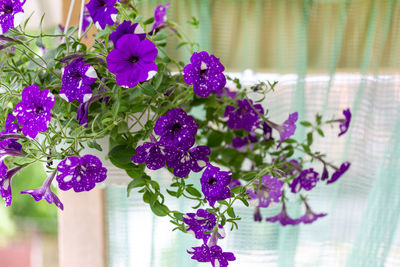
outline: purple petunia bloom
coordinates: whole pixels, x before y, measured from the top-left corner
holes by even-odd
[[[190,59],[191,63],[185,66],[183,72],[184,81],[189,85],[193,85],[193,90],[195,94],[201,97],[205,97],[209,96],[213,91],[215,93],[223,89],[226,83],[226,79],[223,73],[225,68],[220,62],[220,60],[213,55],[209,55],[207,52],[203,51],[199,53],[194,52]]]
[[[244,151],[246,148],[245,146],[248,144],[258,142],[258,139],[255,133],[253,132],[252,132],[247,136],[242,138],[240,137],[235,137],[232,142],[233,147],[240,151]],[[250,150],[252,149],[252,145],[248,147],[250,148]]]
[[[50,204],[54,203],[57,207],[63,210],[63,205],[61,201],[59,199],[56,194],[54,194],[51,190],[51,184],[57,172],[53,172],[46,180],[41,187],[37,189],[33,189],[22,191],[21,194],[30,194],[37,202],[43,199],[44,199]]]
[[[298,193],[302,188],[308,191],[315,187],[319,179],[318,173],[313,170],[313,168],[312,168],[301,171],[301,172],[292,182],[290,185],[291,191],[293,193]]]
[[[23,17],[23,12],[24,12],[23,8],[22,8],[26,1],[27,0],[2,0],[0,3],[0,34],[3,34],[7,32],[10,28],[14,28],[18,26],[22,21]]]
[[[226,107],[224,116],[228,118],[227,124],[229,128],[234,129],[243,129],[247,131],[251,131],[258,127],[260,121],[260,117],[258,113],[263,114],[264,110],[260,104],[253,105],[256,110],[253,109],[251,100],[244,99],[242,100],[237,100],[238,107],[236,111],[234,106],[229,105]],[[258,112],[257,114],[256,109]]]
[[[187,251],[188,253],[193,255],[191,258],[198,261],[199,262],[209,262],[211,263],[213,267],[217,266],[222,267],[227,267],[229,263],[228,262],[228,261],[232,261],[236,260],[236,259],[233,253],[229,252],[223,252],[221,247],[217,245],[212,246],[210,247],[205,244],[201,245],[203,246],[197,247],[192,247],[192,250]]]
[[[269,206],[271,202],[279,202],[282,194],[283,181],[282,181],[275,177],[268,175],[262,176],[262,182],[257,191],[253,190],[247,190],[249,195],[250,199],[249,203],[255,206],[259,207],[263,207],[265,208]],[[255,179],[254,184],[258,185],[259,181]]]
[[[154,24],[153,24],[151,32],[156,31],[157,31],[158,28],[162,28],[164,26],[167,19],[167,17],[166,13],[167,9],[170,5],[170,3],[166,3],[165,6],[161,5],[157,6],[155,10],[154,11]]]
[[[330,184],[338,180],[349,168],[351,164],[349,163],[351,162],[345,162],[341,164],[340,168],[335,171],[332,175],[331,180],[330,178],[327,182],[327,184]]]
[[[263,124],[263,128],[264,138],[265,141],[274,140],[274,138],[272,136],[272,129],[264,120]]]
[[[118,0],[91,0],[87,5],[86,3],[86,7],[93,21],[98,29],[103,29],[108,25],[114,25],[116,22],[116,20],[118,12],[116,8],[114,6]]]
[[[15,150],[19,152],[22,150],[22,145],[16,142],[20,137],[22,137],[17,134],[20,130],[20,126],[16,123],[14,122],[15,120],[15,116],[11,114],[8,114],[5,123],[4,130],[0,132],[0,136],[3,140],[0,140],[0,158],[2,158],[2,154],[8,155],[7,154],[6,150]]]
[[[85,102],[80,104],[77,111],[77,119],[80,125],[83,125],[84,127],[88,127],[88,122],[89,108],[91,104],[92,103],[99,100],[103,99],[102,95],[98,94],[99,95],[92,96],[89,100]]]
[[[220,97],[228,97],[232,99],[235,99],[237,97],[237,93],[235,91],[231,91],[229,88],[225,87],[224,87],[219,90],[215,92],[216,95]]]
[[[337,135],[340,136],[346,133],[349,127],[351,119],[351,114],[350,109],[346,109],[342,111],[345,117],[344,119],[340,119],[338,120],[340,123],[339,127],[340,129],[340,133]]]
[[[17,118],[17,122],[22,126],[22,132],[24,135],[33,139],[36,137],[39,132],[44,132],[48,129],[48,125],[51,119],[51,114],[50,112],[53,107],[55,102],[55,98],[53,94],[47,89],[40,91],[39,86],[35,85],[25,87],[22,93],[22,101],[16,105],[13,114]]]
[[[133,88],[140,82],[146,81],[153,77],[157,72],[157,64],[153,61],[157,58],[158,51],[154,43],[148,40],[141,41],[139,37],[135,34],[124,34],[117,42],[115,48],[111,51],[107,57],[107,65],[110,72],[115,74],[117,83],[119,85],[126,88]]]
[[[296,159],[292,159],[288,161],[285,160],[281,166],[282,169],[284,173],[284,176],[291,176],[301,172],[302,170],[302,166],[299,161],[295,160]]]
[[[195,141],[195,137],[198,128],[198,124],[194,120],[192,116],[188,115],[185,111],[180,108],[176,108],[178,109],[169,110],[166,115],[160,117],[155,124],[154,131],[157,135],[161,136],[160,142],[166,144],[176,147],[183,150],[187,150],[192,147]]]
[[[73,60],[69,65],[64,68],[62,79],[62,86],[59,95],[64,99],[69,102],[77,100],[81,103],[87,102],[92,96],[92,90],[90,86],[97,80],[97,75],[95,69],[90,65],[84,62],[83,58],[78,58]]]
[[[241,181],[240,183],[239,179],[232,179],[228,186],[229,186],[230,189],[237,188],[235,187],[241,186]]]
[[[89,191],[93,189],[97,183],[103,182],[107,177],[107,169],[102,166],[102,162],[96,156],[90,155],[86,155],[80,158],[73,156],[67,158],[60,162],[57,168],[59,173],[56,178],[60,189],[65,191],[69,190],[73,188],[75,192]]]
[[[11,205],[12,198],[11,185],[11,180],[13,176],[23,168],[23,166],[19,166],[14,168],[10,170],[9,171],[7,167],[2,160],[1,162],[0,160],[0,191],[1,197],[4,199],[6,207]]]
[[[159,142],[149,142],[137,147],[136,150],[137,153],[132,157],[132,161],[139,164],[145,163],[147,167],[151,170],[156,170],[164,167],[166,162],[167,158],[175,158],[176,149],[168,145],[163,144]]]
[[[275,123],[268,120],[266,122],[269,126],[278,131],[280,135],[280,141],[277,147],[278,148],[280,147],[281,143],[285,140],[289,139],[295,132],[296,128],[296,123],[298,119],[298,114],[299,113],[295,112],[291,114],[290,114],[287,120],[281,125],[279,125]]]
[[[321,175],[321,180],[323,181],[329,178],[329,173],[325,164],[324,163],[323,171]]]
[[[214,214],[209,212],[206,210],[202,209],[198,209],[195,213],[188,213],[184,215],[182,219],[184,223],[188,225],[187,232],[193,232],[195,236],[195,238],[200,239],[201,239],[206,243],[208,239],[209,239],[211,235],[210,233],[206,234],[205,233],[205,232],[209,232],[215,228],[216,224],[216,218]]]
[[[113,44],[116,45],[118,40],[123,36],[127,34],[134,34],[138,36],[141,41],[145,40],[146,34],[141,26],[137,23],[132,24],[132,22],[126,20],[118,26],[114,32],[110,34],[109,39],[112,40]]]
[[[167,157],[166,160],[168,168],[174,168],[174,175],[178,177],[185,177],[189,175],[190,171],[199,172],[206,166],[209,161],[208,156],[212,152],[208,146],[197,146],[187,151],[177,150],[173,157]]]
[[[304,201],[305,207],[306,207],[306,211],[304,215],[298,219],[296,219],[300,222],[305,223],[303,224],[308,224],[312,223],[318,219],[318,218],[323,217],[327,215],[326,213],[317,214],[313,212],[306,201]]]
[[[296,225],[300,223],[301,222],[297,219],[292,219],[287,213],[286,209],[286,205],[284,201],[282,203],[282,209],[280,213],[272,217],[266,218],[266,221],[271,222],[275,222],[279,221],[281,225],[285,226],[288,225]]]
[[[231,180],[231,173],[229,172],[222,171],[217,167],[208,164],[207,168],[204,171],[200,180],[202,188],[202,191],[210,206],[214,206],[215,202],[229,198],[230,198],[230,190],[228,186]]]
[[[262,220],[262,216],[260,211],[260,207],[257,206],[257,208],[256,206],[254,212],[253,217],[254,221],[261,222]]]

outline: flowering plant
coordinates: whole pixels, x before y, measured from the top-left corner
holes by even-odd
[[[134,190],[143,195],[143,201],[149,205],[154,214],[168,217],[177,230],[194,233],[195,238],[201,240],[201,245],[188,250],[194,260],[225,266],[236,258],[232,252],[223,252],[217,241],[225,236],[225,227],[238,228],[239,217],[234,210],[234,204],[239,200],[244,206],[255,206],[254,221],[262,221],[261,209],[268,208],[274,203],[281,203],[282,209],[280,213],[265,220],[286,225],[308,224],[327,214],[313,212],[304,193],[313,189],[320,183],[330,184],[338,180],[350,167],[350,162],[342,163],[339,167],[329,162],[324,154],[312,150],[313,138],[317,136],[324,137],[323,126],[339,122],[339,137],[347,131],[351,117],[350,109],[343,110],[344,118],[325,121],[317,114],[314,122],[303,121],[298,123],[298,113],[293,111],[281,125],[268,116],[267,108],[263,103],[266,94],[272,92],[277,83],[261,82],[249,87],[242,86],[239,80],[228,76],[219,58],[205,51],[195,52],[196,44],[186,38],[180,28],[165,17],[169,4],[156,7],[153,18],[144,21],[131,1],[103,0],[91,0],[82,11],[79,27],[65,27],[64,32],[31,34],[26,31],[27,20],[23,25],[17,23],[26,1],[6,0],[0,4],[1,80],[0,106],[3,129],[0,135],[0,177],[1,195],[8,207],[12,202],[11,187],[13,176],[23,168],[37,161],[46,163],[49,175],[41,188],[24,190],[21,194],[30,194],[37,202],[43,199],[63,210],[63,203],[52,190],[52,184],[62,190],[89,191],[107,178],[107,170],[99,158],[83,151],[87,147],[103,151],[103,147],[96,141],[108,137],[110,143],[109,160],[117,167],[123,169],[132,180],[128,186],[128,193]],[[181,40],[179,48],[187,48],[192,54],[188,63],[177,61],[166,54],[167,33]],[[165,193],[177,198],[185,198],[196,202],[193,212],[171,210],[165,200]],[[289,193],[304,202],[305,214],[299,218],[291,218],[286,209]],[[170,187],[164,193],[151,171],[163,168],[172,175]],[[94,45],[90,48],[81,42],[93,24],[98,28]],[[307,129],[306,139],[302,141],[292,138],[299,125]],[[200,180],[201,188],[195,188],[190,172],[202,172]],[[57,43],[57,47],[43,45],[47,39]],[[195,19],[191,23],[195,28],[199,23]],[[204,115],[196,114],[195,109]]]

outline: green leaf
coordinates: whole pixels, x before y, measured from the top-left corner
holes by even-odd
[[[98,150],[98,151],[102,151],[102,147],[95,141],[97,140],[89,140],[87,143],[88,147],[91,148]]]
[[[152,210],[155,215],[160,216],[166,216],[169,212],[169,211],[168,207],[160,203],[158,202],[160,201],[155,201],[151,207]]]
[[[154,17],[152,17],[143,22],[144,25],[152,24],[154,21]]]
[[[135,104],[130,111],[132,112],[130,113],[135,113],[142,112],[146,109],[148,105],[147,104],[137,103],[139,104]]]
[[[213,131],[209,136],[208,138],[207,145],[210,147],[215,147],[220,146],[222,142],[224,137],[223,133],[217,131]]]
[[[135,165],[132,163],[131,159],[134,153],[134,150],[124,145],[119,145],[111,149],[111,150],[108,155],[111,162],[117,167],[123,169],[129,169],[134,168]]]
[[[227,213],[231,218],[235,218],[236,217],[234,211],[235,210],[231,207],[227,209]]]
[[[306,127],[312,127],[312,124],[310,122],[306,121],[302,121],[301,123],[300,121],[300,124]]]
[[[145,185],[146,185],[146,180],[144,178],[140,177],[137,177],[131,181],[128,185],[127,190],[127,196],[129,197],[131,190],[135,188],[142,187]]]
[[[186,190],[189,194],[195,197],[201,197],[202,195],[196,188],[192,187],[187,187]]]
[[[313,141],[313,136],[312,132],[311,132],[307,134],[307,142],[308,146],[312,145]]]
[[[319,128],[317,128],[317,131],[320,136],[324,137],[324,135],[323,131]]]
[[[248,201],[244,198],[239,198],[239,199],[247,208],[249,205]]]

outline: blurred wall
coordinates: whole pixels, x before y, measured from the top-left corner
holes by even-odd
[[[62,4],[62,0],[27,0],[24,7],[25,13],[25,18],[27,18],[33,13],[31,20],[28,25],[28,29],[33,30],[38,29],[43,12],[45,16],[43,23],[43,28],[51,28],[56,26],[61,23],[62,17],[62,9],[61,11]]]

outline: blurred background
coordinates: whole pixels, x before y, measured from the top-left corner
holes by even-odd
[[[219,57],[227,69],[248,84],[262,80],[279,81],[276,91],[269,96],[264,103],[275,122],[284,121],[290,111],[299,111],[300,120],[312,120],[316,113],[323,114],[326,118],[341,117],[342,109],[350,107],[353,114],[351,128],[345,136],[337,138],[338,129],[325,129],[326,138],[314,145],[314,149],[327,153],[336,165],[346,160],[352,163],[350,170],[340,181],[329,186],[319,186],[309,194],[311,207],[317,212],[327,212],[328,216],[310,225],[283,227],[277,224],[252,222],[252,209],[237,208],[243,219],[239,231],[229,232],[222,245],[226,251],[234,251],[238,260],[229,266],[400,266],[400,137],[400,4],[398,0],[182,0],[169,1],[143,0],[134,2],[145,18],[152,16],[154,8],[159,4],[172,3],[167,12],[169,20],[179,23],[191,38],[199,42],[199,49],[208,51]],[[130,198],[126,198],[126,188],[113,182],[119,178],[120,172],[111,172],[112,179],[97,200],[102,203],[106,257],[102,257],[103,266],[198,266],[186,253],[186,249],[200,244],[190,236],[170,231],[172,227],[166,218],[154,217],[148,207],[142,204],[140,194],[132,193]],[[46,175],[39,165],[26,170],[14,179],[12,208],[0,208],[0,266],[76,266],[65,264],[63,259],[69,256],[65,238],[60,239],[61,248],[58,253],[57,229],[61,237],[69,233],[62,227],[57,228],[57,211],[55,207],[44,202],[35,203],[32,197],[18,194],[23,188],[38,187]],[[50,32],[65,20],[70,1],[32,0],[26,3],[26,15],[34,11],[32,31],[38,26],[42,12],[46,13],[45,24]],[[173,57],[187,62],[190,54],[184,50],[176,52],[177,40],[172,31],[167,31],[169,38],[168,51]],[[169,199],[171,205],[188,212],[191,203]],[[299,204],[293,203],[288,212],[294,217],[303,213]],[[261,210],[264,218],[279,212],[279,206]],[[188,23],[193,15],[201,22],[197,30]],[[76,25],[80,1],[76,1],[72,23]],[[166,186],[170,181],[161,173],[154,172],[153,176],[159,176]],[[73,196],[61,195],[65,205],[68,198]],[[295,134],[302,139],[304,132],[300,130]],[[200,176],[194,175],[189,178],[196,182]],[[67,211],[63,216],[75,216]],[[69,208],[79,210],[78,204]],[[91,240],[81,240],[89,245]],[[84,244],[75,243],[78,248]]]

